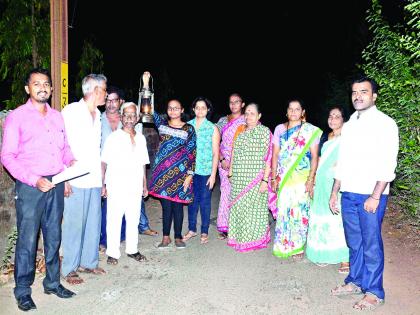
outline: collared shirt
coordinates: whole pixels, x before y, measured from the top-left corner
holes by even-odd
[[[107,120],[106,112],[101,113],[101,152],[103,151],[104,143],[107,138],[113,131],[110,124],[108,118]],[[141,134],[143,130],[143,126],[140,122],[136,124],[135,128],[136,132]],[[121,121],[120,121],[116,130],[121,129],[122,125]]]
[[[212,147],[212,139],[214,131],[214,124],[206,119],[205,118],[198,129],[196,123],[196,118],[195,118],[187,122],[195,128],[197,140],[196,141],[196,145],[197,149],[195,173],[204,176],[211,175],[212,169],[213,148]]]
[[[6,118],[4,126],[3,141],[1,155],[1,162],[14,178],[28,185],[35,187],[38,179],[43,176],[54,175],[62,171],[74,158],[67,141],[63,118],[61,114],[46,104],[47,111],[45,117],[38,111],[29,99],[26,104],[20,106],[9,114]]]
[[[82,98],[79,102],[75,102],[65,106],[62,111],[70,147],[78,163],[82,164],[90,173],[70,181],[70,185],[80,188],[87,188],[102,187],[101,170],[100,145],[101,141],[101,114],[97,108],[95,109],[96,115],[94,121],[85,101]]]
[[[394,120],[373,106],[357,118],[359,112],[355,112],[343,126],[341,134],[341,142],[337,164],[335,178],[341,181],[341,191],[363,194],[372,194],[377,181],[392,182],[395,177],[395,170],[397,163],[397,157],[399,145],[398,132],[398,128]],[[384,191],[384,195],[389,193],[389,183]]]
[[[136,133],[134,140],[135,144],[132,144],[130,135],[121,129],[115,131],[106,139],[102,153],[102,161],[107,164],[106,175],[105,181],[109,192],[122,192],[142,195],[143,189],[143,179],[144,165],[149,164],[149,158],[145,138],[141,133]]]

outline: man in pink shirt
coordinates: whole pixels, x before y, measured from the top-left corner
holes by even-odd
[[[61,298],[69,298],[76,294],[60,285],[60,273],[59,250],[61,238],[61,224],[64,207],[64,182],[54,185],[51,181],[53,176],[63,171],[65,167],[73,164],[74,158],[67,141],[63,118],[59,112],[51,108],[47,103],[52,93],[50,73],[45,69],[36,68],[30,71],[26,79],[25,89],[29,97],[27,102],[8,114],[4,126],[3,142],[1,153],[1,161],[4,166],[16,180],[16,212],[18,236],[15,253],[15,268],[14,273],[15,283],[14,294],[18,304],[18,308],[24,311],[37,308],[31,297],[31,286],[34,282],[35,272],[35,263],[39,230],[41,227],[44,240],[44,249],[46,265],[46,276],[43,281],[44,290],[45,294],[54,294]]]

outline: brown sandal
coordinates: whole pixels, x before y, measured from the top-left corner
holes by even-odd
[[[84,281],[75,271],[71,272],[66,276],[64,278],[65,281],[71,285],[75,285],[83,283]]]
[[[106,273],[107,272],[103,269],[99,267],[91,269],[89,268],[79,267],[77,271],[81,273],[88,273],[97,275],[101,275]]]

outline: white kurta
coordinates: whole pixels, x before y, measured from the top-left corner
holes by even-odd
[[[107,208],[107,255],[117,259],[120,257],[120,244],[121,222],[123,216],[125,213],[126,225],[126,254],[135,254],[138,250],[138,221],[139,223],[143,187],[144,165],[149,164],[149,160],[145,137],[141,134],[137,133],[134,138],[135,144],[132,144],[129,134],[120,129],[114,132],[106,139],[102,153],[102,161],[107,164],[105,180],[108,195]]]

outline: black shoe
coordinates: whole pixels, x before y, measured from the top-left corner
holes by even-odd
[[[76,295],[75,293],[67,289],[63,286],[60,284],[57,288],[53,289],[45,289],[44,287],[44,293],[47,294],[53,294],[59,297],[60,298],[70,298],[75,295]]]
[[[23,311],[28,311],[32,309],[36,309],[37,308],[35,304],[30,295],[25,295],[18,298],[17,299],[18,308]]]

